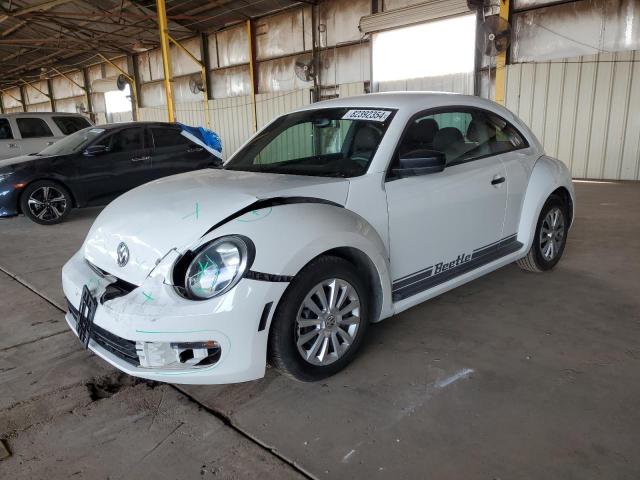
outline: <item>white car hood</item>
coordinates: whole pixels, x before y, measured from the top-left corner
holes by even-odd
[[[137,188],[119,197],[101,212],[89,232],[83,246],[85,258],[94,265],[107,272],[130,283],[140,285],[160,260],[173,249],[182,252],[191,246],[214,225],[259,200],[281,197],[309,197],[327,200],[344,205],[347,199],[349,184],[348,179],[258,173],[211,169],[186,173],[157,180]],[[118,265],[116,250],[121,241],[129,248],[129,261],[123,268]]]

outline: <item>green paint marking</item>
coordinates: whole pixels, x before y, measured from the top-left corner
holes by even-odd
[[[210,330],[204,329],[206,330],[201,330],[179,331],[158,331],[140,330],[136,330],[137,333],[161,334],[179,334],[196,333],[217,332],[214,330]]]
[[[149,293],[147,294],[146,292],[142,291],[142,295],[146,298],[145,299],[144,303],[146,303],[154,300],[151,293]]]
[[[197,201],[195,204],[195,208],[194,212],[182,217],[183,221],[184,220],[190,217],[195,216],[196,219],[200,218],[199,217],[199,204]]]
[[[252,222],[260,220],[265,218],[269,216],[272,211],[272,207],[268,207],[270,208],[258,210],[254,210],[236,219],[239,222]]]

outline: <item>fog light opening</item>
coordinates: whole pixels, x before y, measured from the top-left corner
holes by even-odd
[[[187,342],[171,343],[171,348],[176,352],[176,356],[179,362],[184,365],[195,366],[205,366],[214,364],[219,361],[221,354],[221,349],[219,344],[214,341],[211,340],[202,342]]]

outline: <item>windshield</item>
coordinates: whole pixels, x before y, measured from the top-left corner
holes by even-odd
[[[361,175],[365,173],[383,137],[395,111],[387,109],[330,108],[297,112],[278,118],[235,155],[223,168],[230,170],[251,171],[316,176],[349,177]]]
[[[102,134],[105,130],[102,128],[89,127],[78,131],[70,135],[65,137],[49,146],[37,154],[39,156],[46,156],[65,155],[74,153],[80,151],[98,136]]]

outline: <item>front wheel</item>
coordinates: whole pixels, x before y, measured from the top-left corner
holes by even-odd
[[[42,180],[30,184],[24,191],[21,198],[21,210],[29,219],[39,224],[48,225],[59,223],[67,216],[72,207],[72,199],[69,191],[60,184],[47,180]]]
[[[523,270],[535,272],[540,272],[552,269],[559,261],[563,254],[567,238],[568,222],[567,207],[562,199],[559,196],[551,195],[543,207],[537,225],[533,243],[529,252],[525,257],[517,261],[518,264]]]
[[[366,333],[369,321],[369,314],[366,298],[367,291],[366,284],[351,263],[339,257],[327,256],[316,260],[303,269],[294,279],[283,296],[273,318],[269,339],[269,354],[271,363],[285,375],[300,381],[316,381],[335,374],[352,361]]]

